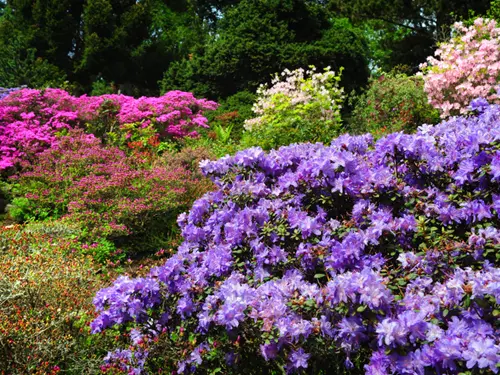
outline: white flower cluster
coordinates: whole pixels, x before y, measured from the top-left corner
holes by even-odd
[[[341,75],[337,75],[328,67],[322,72],[317,73],[315,67],[311,66],[309,70],[301,68],[294,70],[285,69],[281,74],[276,74],[271,83],[271,88],[264,84],[260,85],[257,91],[258,99],[254,104],[252,110],[258,116],[245,121],[244,128],[249,131],[262,124],[265,120],[265,115],[272,113],[277,110],[277,105],[285,103],[292,107],[316,102],[320,104],[322,109],[322,115],[325,120],[331,119],[340,109],[344,96],[343,89],[339,87],[338,83]]]

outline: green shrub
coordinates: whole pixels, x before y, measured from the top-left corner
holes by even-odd
[[[420,77],[394,73],[383,74],[379,79],[372,79],[367,90],[362,94],[353,100],[354,104],[354,109],[349,122],[349,130],[353,133],[360,133],[370,132],[377,137],[396,131],[413,132],[421,124],[436,124],[439,120],[439,112],[428,103],[427,96],[423,89],[423,81]]]
[[[187,139],[187,138],[182,141],[183,148],[192,149],[209,149],[213,154],[217,158],[222,157],[226,155],[232,155],[244,147],[240,143],[233,140],[231,138],[225,143],[219,140],[215,130],[213,130],[195,139]],[[227,128],[223,128],[223,131],[227,131]]]
[[[5,181],[3,181],[0,176],[0,222],[5,215],[5,212],[9,203],[11,199],[11,191],[12,187],[10,186],[12,185]]]
[[[161,165],[167,166],[172,169],[183,169],[193,173],[193,177],[201,178],[203,177],[199,165],[200,162],[207,159],[214,160],[216,157],[213,152],[209,147],[200,147],[194,148],[190,147],[186,147],[177,152],[170,152],[163,154],[161,158],[159,158],[157,162]]]
[[[110,83],[106,82],[104,79],[100,78],[95,80],[92,84],[92,89],[91,94],[92,96],[96,96],[108,94],[114,94],[115,92],[114,82],[110,82]]]
[[[236,141],[240,141],[244,128],[244,121],[255,116],[252,111],[252,106],[256,99],[256,95],[248,91],[241,91],[229,97],[221,102],[219,107],[214,111],[207,113],[207,117],[212,128],[219,126],[226,129],[231,128],[231,134],[230,138]]]
[[[102,238],[98,238],[89,245],[87,244],[82,244],[82,253],[86,255],[90,255],[98,263],[103,264],[118,265],[125,259],[125,255],[123,251],[117,248],[113,242]]]

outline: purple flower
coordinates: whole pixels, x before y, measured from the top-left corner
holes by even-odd
[[[267,361],[274,359],[278,354],[279,352],[278,345],[275,343],[272,343],[268,344],[264,344],[260,345],[261,355],[262,353],[263,358]]]
[[[384,344],[388,346],[392,346],[404,344],[406,343],[406,337],[408,333],[407,329],[398,322],[389,318],[386,318],[379,323],[376,328],[376,331],[378,335],[378,339],[379,345]]]
[[[306,353],[302,348],[298,348],[300,349],[294,350],[289,354],[289,365],[288,369],[293,371],[294,370],[301,368],[307,368],[308,366],[308,361],[310,357],[310,354]]]
[[[177,312],[184,318],[189,317],[191,314],[193,310],[194,305],[192,299],[188,296],[183,296],[179,301],[177,305]]]
[[[480,98],[473,99],[470,104],[470,109],[474,111],[483,112],[489,105],[488,101],[484,98],[480,97]]]

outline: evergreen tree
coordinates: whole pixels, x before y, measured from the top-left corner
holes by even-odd
[[[294,69],[314,64],[320,69],[329,65],[335,70],[339,70],[340,66],[346,67],[344,85],[348,88],[356,87],[365,83],[368,75],[367,62],[368,49],[361,32],[338,20],[330,21],[324,7],[316,2],[301,0],[280,0],[264,1],[242,0],[237,5],[227,7],[224,15],[219,21],[218,29],[204,47],[195,51],[181,61],[174,62],[166,73],[161,85],[164,91],[176,88],[193,91],[198,94],[216,98],[225,98],[239,91],[246,90],[254,91],[259,84],[270,80],[271,75],[286,68]]]
[[[383,49],[391,52],[382,63],[382,68],[389,70],[398,65],[407,65],[416,72],[420,63],[424,62],[427,56],[432,55],[438,41],[449,39],[449,27],[457,20],[468,17],[472,13],[478,13],[483,14],[490,5],[490,1],[484,0],[471,1],[467,0],[449,1],[443,0],[329,0],[329,8],[332,13],[348,16],[354,22],[364,23],[371,20],[371,26],[375,26]]]
[[[0,69],[0,83],[6,85],[22,82],[32,86],[59,85],[62,77],[74,82],[84,91],[90,91],[93,81],[113,82],[124,92],[137,95],[157,93],[159,81],[170,63],[188,54],[195,44],[201,44],[205,41],[203,24],[196,14],[196,8],[190,1],[132,0],[8,0],[4,11],[0,17],[0,46],[4,46],[0,52],[0,60],[6,65]],[[34,72],[38,67],[43,71]]]

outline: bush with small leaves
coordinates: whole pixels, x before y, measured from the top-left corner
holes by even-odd
[[[166,243],[177,232],[175,222],[177,215],[188,207],[199,196],[211,188],[208,180],[184,167],[162,163],[151,163],[134,155],[128,156],[118,148],[103,145],[99,139],[80,130],[71,130],[68,136],[60,137],[58,144],[38,155],[33,164],[26,166],[24,172],[10,178],[15,182],[15,197],[11,214],[21,221],[29,219],[45,219],[49,217],[61,217],[70,222],[78,223],[83,231],[81,238],[94,243],[100,237],[113,241],[117,247],[127,246],[138,251],[158,250],[151,242],[155,237],[159,242],[162,238]]]
[[[371,132],[376,138],[396,131],[413,132],[422,124],[436,124],[439,120],[439,112],[428,103],[427,96],[423,89],[424,83],[421,77],[413,76],[408,76],[404,74],[389,73],[381,75],[378,79],[372,79],[366,91],[354,100],[354,109],[348,127],[351,132],[358,133]]]
[[[82,255],[81,244],[70,236],[76,229],[57,223],[46,223],[28,227],[14,226],[7,228],[0,227],[0,373],[16,375],[26,374],[53,375],[60,373],[81,374],[100,374],[100,357],[115,344],[115,334],[96,336],[90,335],[88,323],[93,319],[92,297],[94,293],[105,285],[107,281],[103,274],[98,274],[99,267],[95,265],[91,257]]]

